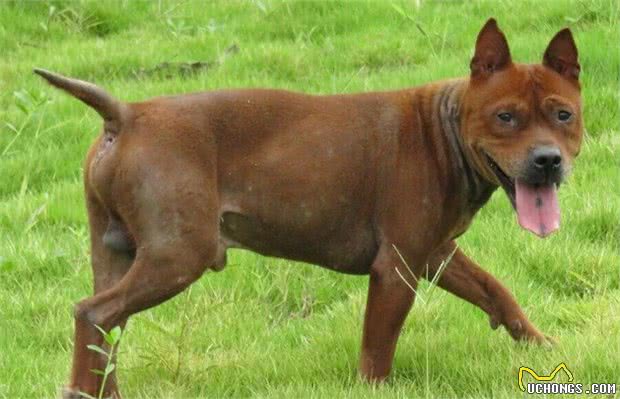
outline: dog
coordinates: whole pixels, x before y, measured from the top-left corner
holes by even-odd
[[[560,226],[557,190],[579,152],[583,131],[577,48],[569,29],[560,30],[550,41],[540,64],[513,64],[506,38],[494,19],[488,20],[477,37],[469,77],[438,82],[399,91],[319,96],[267,89],[225,90],[159,98],[137,103],[121,103],[96,85],[37,69],[36,73],[97,111],[103,119],[103,130],[89,150],[84,166],[84,184],[90,231],[95,294],[75,306],[75,345],[71,381],[62,393],[65,398],[81,397],[80,391],[96,396],[103,379],[90,370],[104,368],[104,357],[86,346],[104,344],[96,325],[106,330],[125,324],[129,316],[172,298],[199,278],[207,269],[220,270],[226,265],[226,250],[232,247],[249,249],[261,254],[312,263],[338,272],[369,275],[369,290],[365,315],[359,372],[364,379],[378,383],[389,375],[399,332],[414,300],[418,278],[435,278],[443,261],[448,265],[436,279],[439,286],[481,308],[490,318],[492,328],[503,325],[514,339],[544,343],[548,339],[530,322],[507,289],[457,248],[454,240],[466,231],[474,216],[499,186],[507,193],[521,226],[544,238]],[[121,397],[113,374],[104,387],[105,396]],[[411,273],[402,272],[407,264]]]

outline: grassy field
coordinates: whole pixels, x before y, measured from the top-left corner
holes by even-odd
[[[265,397],[518,397],[517,368],[526,365],[543,374],[565,361],[578,383],[620,382],[620,167],[618,10],[614,1],[458,1],[443,3],[390,1],[352,2],[283,2],[258,0],[207,2],[198,1],[0,2],[0,311],[0,398],[53,398],[68,380],[73,336],[72,304],[91,293],[88,238],[81,183],[81,161],[101,125],[98,115],[71,98],[47,86],[30,71],[39,66],[99,83],[123,100],[139,100],[158,95],[232,87],[278,87],[314,93],[331,93],[394,89],[467,74],[476,34],[488,17],[494,16],[507,34],[514,60],[538,63],[551,36],[564,26],[572,27],[580,52],[587,135],[572,176],[560,192],[563,227],[556,235],[542,241],[519,229],[505,194],[499,190],[459,242],[465,251],[511,288],[536,326],[560,341],[552,350],[516,345],[504,330],[491,331],[486,314],[438,289],[430,297],[428,284],[422,285],[420,296],[403,330],[390,382],[374,388],[359,381],[356,374],[367,278],[341,275],[315,267],[238,251],[229,252],[229,265],[222,273],[208,274],[173,301],[133,317],[124,336],[120,356],[120,384],[126,398]]]

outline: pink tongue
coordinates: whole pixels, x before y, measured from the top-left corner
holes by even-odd
[[[544,186],[533,186],[525,184],[517,179],[516,184],[516,207],[519,224],[525,229],[529,230],[541,237],[545,237],[559,228],[560,222],[560,212],[555,184]]]

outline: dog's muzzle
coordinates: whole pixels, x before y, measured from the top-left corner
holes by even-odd
[[[559,228],[560,220],[560,213],[557,193],[557,189],[563,178],[563,166],[561,153],[558,148],[549,146],[540,146],[530,151],[521,171],[516,177],[512,177],[505,173],[497,163],[487,154],[487,160],[491,169],[494,173],[504,189],[517,213],[518,220],[522,227],[544,238]]]
[[[549,185],[554,184],[559,185],[563,177],[563,162],[560,150],[556,147],[548,146],[541,146],[533,149],[529,153],[521,179],[531,185]]]

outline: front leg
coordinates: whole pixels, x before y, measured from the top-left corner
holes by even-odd
[[[381,382],[389,375],[398,338],[405,319],[414,301],[417,283],[395,252],[386,249],[380,251],[372,266],[370,276],[368,297],[364,323],[360,369],[360,373],[363,378],[371,382]],[[397,266],[401,275],[406,278],[411,287],[406,284],[396,270]]]
[[[495,329],[502,324],[515,340],[526,340],[541,343],[549,343],[549,339],[536,328],[528,319],[510,292],[494,276],[483,270],[456,247],[454,240],[436,251],[431,257],[428,263],[428,272],[422,275],[431,281],[439,270],[440,264],[454,252],[453,256],[443,271],[437,282],[440,287],[465,300],[479,307],[490,316],[490,326]]]

